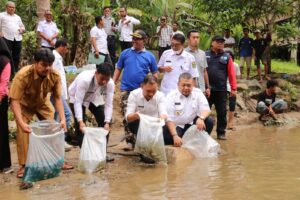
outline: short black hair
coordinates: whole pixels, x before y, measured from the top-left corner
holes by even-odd
[[[192,75],[190,73],[186,72],[184,73],[182,73],[179,77],[178,82],[182,79],[187,79],[188,80],[193,79]]]
[[[126,11],[127,11],[127,7],[123,5],[119,7],[121,8],[120,9],[124,8],[125,10]]]
[[[109,6],[104,6],[102,10],[104,11],[104,10],[108,8],[111,9],[111,7]]]
[[[106,62],[102,63],[98,65],[96,65],[97,74],[98,73],[106,76],[110,76],[112,75],[112,71],[113,67],[112,64],[108,63],[109,62]]]
[[[277,87],[278,85],[278,81],[275,79],[270,79],[272,80],[268,80],[266,84],[267,88],[268,89],[272,87]]]
[[[148,74],[148,76],[147,74],[143,81],[143,84],[148,84],[146,83],[153,84],[155,83],[158,84],[158,81],[156,77],[152,74]]]
[[[55,44],[55,49],[61,46],[66,47],[67,45],[67,41],[63,39],[58,39]]]
[[[37,50],[36,50],[34,54],[34,61],[37,62],[41,62],[39,61],[45,62],[51,64],[53,63],[55,59],[54,55],[50,49],[46,48],[41,48]]]
[[[186,43],[185,42],[185,36],[179,33],[177,33],[173,35],[172,39],[173,39],[180,42],[182,44]]]
[[[249,28],[248,27],[244,27],[243,30],[243,31],[247,31],[245,30],[249,31]]]
[[[97,16],[96,15],[95,20],[96,25],[98,25],[99,22],[102,21],[102,16]]]
[[[199,33],[199,31],[195,29],[191,29],[193,30],[189,30],[187,34],[187,38],[190,38],[192,32],[193,33]]]

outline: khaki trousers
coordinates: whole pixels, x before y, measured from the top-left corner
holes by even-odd
[[[43,105],[36,109],[25,107],[21,105],[21,110],[22,118],[25,123],[29,124],[35,114],[37,116],[39,120],[50,120],[54,119],[54,109],[50,101],[46,101]],[[21,127],[17,124],[17,147],[18,161],[20,165],[25,165],[27,157],[27,155],[29,144],[29,133],[24,132]]]

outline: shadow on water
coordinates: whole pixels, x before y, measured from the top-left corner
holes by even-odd
[[[230,133],[229,140],[221,143],[221,147],[227,153],[217,158],[194,160],[186,160],[179,163],[171,164],[166,167],[144,165],[138,162],[138,158],[134,157],[117,157],[117,162],[107,165],[106,169],[98,173],[90,175],[85,175],[76,171],[64,174],[57,178],[36,183],[33,189],[26,191],[19,191],[15,185],[5,185],[0,188],[0,199],[92,199],[186,199],[244,199],[281,199],[300,199],[300,158],[299,152],[300,144],[300,132],[299,128],[288,129],[286,128],[274,128],[261,128],[245,130],[238,132]]]

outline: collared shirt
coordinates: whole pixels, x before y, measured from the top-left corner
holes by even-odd
[[[113,106],[113,102],[114,90],[115,86],[113,81],[114,80],[110,79],[106,86],[99,86],[95,77],[95,70],[88,70],[80,73],[72,83],[69,87],[68,92],[69,90],[70,103],[73,103],[74,105],[75,116],[78,121],[82,120],[83,111],[82,110],[82,106],[88,108],[91,102],[96,106],[104,105],[105,122],[110,122],[112,116]]]
[[[167,26],[162,28],[159,36],[159,47],[166,47],[171,45],[171,40],[172,34],[173,32],[171,27],[167,25]],[[159,27],[158,25],[156,33],[158,33],[160,29],[160,25]]]
[[[107,35],[111,35],[115,36],[115,34],[112,29],[112,27],[116,26],[115,25],[115,21],[113,17],[109,16],[105,17],[107,16],[102,16],[103,21],[104,23],[104,27],[103,27]]]
[[[10,98],[14,100],[18,100],[22,106],[26,107],[31,110],[35,110],[45,104],[46,101],[50,101],[50,97],[49,92],[55,98],[61,98],[61,81],[60,76],[58,72],[54,70],[50,70],[49,74],[45,78],[41,78],[37,73],[34,65],[29,65],[21,68],[15,76],[12,84],[10,90],[9,94]]]
[[[164,72],[164,75],[161,84],[161,91],[166,95],[172,90],[176,89],[177,87],[178,79],[181,74],[187,72],[191,74],[193,78],[198,77],[199,75],[197,69],[196,62],[194,56],[183,50],[181,54],[180,55],[176,55],[172,49],[164,51],[164,52],[161,57],[157,66],[162,67],[170,66],[174,69],[170,72]]]
[[[53,69],[57,70],[59,72],[61,80],[62,88],[62,95],[63,99],[68,99],[67,88],[66,77],[65,70],[63,64],[63,59],[61,55],[55,50],[53,50],[53,55],[54,53],[55,59],[53,65]]]
[[[133,32],[133,26],[135,25],[139,25],[140,23],[141,22],[137,19],[131,16],[126,16],[124,22],[130,21],[130,23],[128,24],[122,23],[121,20],[119,20],[118,29],[120,33],[120,39],[118,40],[126,42],[130,42],[132,41],[132,37],[131,35]]]
[[[128,116],[128,115],[136,112],[150,116],[155,117],[159,117],[163,114],[167,115],[165,103],[165,99],[164,94],[159,91],[158,90],[155,94],[149,101],[145,99],[142,88],[138,88],[130,93],[128,100],[126,116],[126,120]]]
[[[100,53],[107,54],[108,54],[107,39],[107,35],[104,29],[96,26],[95,26],[91,29],[90,33],[90,37],[96,39],[96,46]],[[93,45],[92,46],[92,52],[95,52]]]
[[[42,33],[47,37],[52,37],[53,35],[58,33],[59,31],[55,22],[51,21],[52,22],[48,22],[45,20],[41,21],[40,21],[37,28],[37,31]],[[43,38],[41,38],[41,46],[50,47],[52,47],[52,45],[47,41]],[[55,44],[56,40],[56,39],[54,39],[53,41]]]
[[[154,56],[150,51],[145,50],[145,49],[141,51],[137,51],[133,48],[129,48],[122,51],[117,64],[117,68],[124,71],[123,72],[121,83],[121,90],[124,91],[131,91],[140,87],[140,85],[144,79],[146,75],[150,72],[155,74],[158,70],[155,57]]]
[[[206,56],[204,51],[200,49],[198,49],[194,51],[192,51],[190,47],[188,47],[184,49],[195,57],[196,65],[197,63],[197,68],[199,75],[199,77],[197,79],[199,87],[202,91],[203,92],[205,92],[205,82],[204,75],[205,69],[206,69],[208,65],[207,66]]]
[[[181,93],[178,89],[174,90],[168,94],[166,100],[166,104],[168,116],[168,121],[172,121],[173,122],[178,126],[182,127],[183,128],[185,124],[191,124],[197,115],[198,116],[200,117],[202,112],[209,111],[210,111],[210,108],[208,102],[206,98],[201,90],[197,88],[193,88],[191,94],[187,97],[181,94]]]
[[[1,14],[0,12],[0,32],[2,32],[4,36],[5,39],[12,41],[16,40],[17,41],[21,41],[22,39],[22,35],[19,31],[20,29],[24,31],[25,31],[25,28],[20,17],[19,16],[15,14],[11,15],[6,12],[2,12]]]
[[[224,35],[225,42],[224,40],[224,44],[231,44],[235,45],[235,39],[232,37],[226,38]],[[233,47],[228,47],[224,48],[225,53],[227,51],[229,51],[234,54],[234,50]]]

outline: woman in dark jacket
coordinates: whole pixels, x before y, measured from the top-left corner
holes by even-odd
[[[11,65],[12,61],[11,53],[10,52],[3,38],[0,38],[0,172],[9,173],[14,172],[11,168],[11,161],[9,143],[8,117],[8,87],[11,74],[11,69],[13,69]]]

